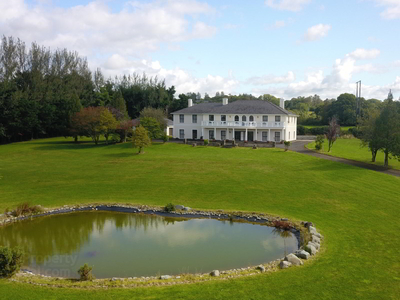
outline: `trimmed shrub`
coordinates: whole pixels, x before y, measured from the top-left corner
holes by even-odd
[[[301,125],[298,125],[297,128],[297,135],[307,135],[308,129],[305,127]]]
[[[171,203],[168,203],[164,208],[165,211],[168,212],[175,211],[175,205]]]
[[[324,126],[322,127],[315,127],[308,129],[311,134],[314,135],[322,135],[326,134],[329,128],[328,126]]]
[[[9,278],[16,274],[19,271],[23,261],[24,252],[19,248],[0,247],[0,277],[4,277]]]
[[[289,147],[290,147],[291,143],[290,141],[284,141],[285,149],[285,151],[288,151]]]
[[[85,263],[78,271],[78,273],[80,276],[80,280],[83,281],[91,281],[95,278],[94,277],[92,274],[92,267],[88,266],[89,265]]]
[[[318,135],[315,142],[315,149],[317,150],[321,150],[323,148],[324,138],[326,138],[322,135]]]
[[[206,147],[209,143],[209,140],[208,139],[204,139],[204,144]]]
[[[361,138],[362,134],[361,130],[360,130],[355,127],[351,127],[353,128],[349,128],[348,131],[351,134],[355,137],[357,138]]]

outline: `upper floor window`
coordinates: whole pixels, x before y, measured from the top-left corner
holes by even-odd
[[[224,121],[222,122],[226,121],[226,115],[221,115],[221,121]]]
[[[180,121],[180,123],[184,123],[184,115],[182,114],[179,115]]]
[[[192,123],[197,123],[197,115],[192,115]]]
[[[235,119],[236,122],[239,121],[239,115],[238,117],[236,114]]]
[[[250,116],[249,119],[250,122],[254,122],[254,117],[252,116]]]
[[[214,121],[214,115],[209,115],[209,121]]]
[[[269,116],[265,115],[263,117],[263,122],[268,122],[268,117]]]
[[[281,122],[281,116],[275,116],[275,122]]]
[[[246,120],[246,116],[242,116],[242,121],[245,122]]]

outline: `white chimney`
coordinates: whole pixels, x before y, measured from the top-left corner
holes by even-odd
[[[228,103],[228,98],[223,98],[223,105],[227,105]]]
[[[284,109],[285,109],[284,102],[286,101],[282,98],[280,98],[280,107]]]
[[[188,107],[192,107],[193,105],[193,100],[192,99],[188,99]]]

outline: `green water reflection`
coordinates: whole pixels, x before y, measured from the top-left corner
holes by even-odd
[[[183,273],[208,272],[214,269],[224,270],[269,262],[297,249],[297,239],[289,232],[280,232],[270,227],[244,223],[204,219],[192,219],[188,220],[145,215],[95,211],[44,217],[28,221],[23,221],[0,228],[0,245],[21,246],[27,254],[25,265],[31,270],[46,275],[68,277],[78,277],[76,272],[80,266],[86,263],[93,266],[93,273],[97,278],[116,277],[152,276],[159,274],[167,274],[171,275]]]

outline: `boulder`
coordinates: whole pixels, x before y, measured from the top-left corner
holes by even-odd
[[[183,210],[185,207],[182,205],[175,205],[175,209],[179,210]]]
[[[167,280],[173,278],[169,275],[163,275],[159,277],[161,278],[159,279],[163,280]]]
[[[315,227],[311,226],[308,227],[310,233],[313,234],[317,234],[317,231]]]
[[[297,250],[295,253],[295,254],[298,258],[307,259],[309,258],[310,254],[307,252],[303,250]]]
[[[288,221],[288,218],[281,218],[281,221]]]
[[[305,246],[304,249],[306,251],[311,255],[315,255],[317,253],[317,249],[312,245],[309,244]]]
[[[312,237],[312,241],[313,243],[317,243],[320,244],[320,238],[316,237],[318,236],[313,235]]]
[[[262,265],[260,265],[256,267],[256,269],[262,271],[260,272],[265,272],[265,267]]]
[[[211,276],[216,277],[220,276],[220,274],[219,270],[213,270],[210,274]]]
[[[320,249],[320,244],[311,242],[309,242],[308,245],[311,245],[315,247],[317,251]]]
[[[186,211],[190,211],[192,209],[189,207],[184,207],[183,210]]]
[[[293,265],[303,265],[303,264],[302,260],[295,255],[293,254],[289,254],[285,257],[285,261],[287,261],[291,263]]]
[[[281,269],[284,269],[290,267],[292,264],[290,262],[286,261],[281,261],[279,265]]]

